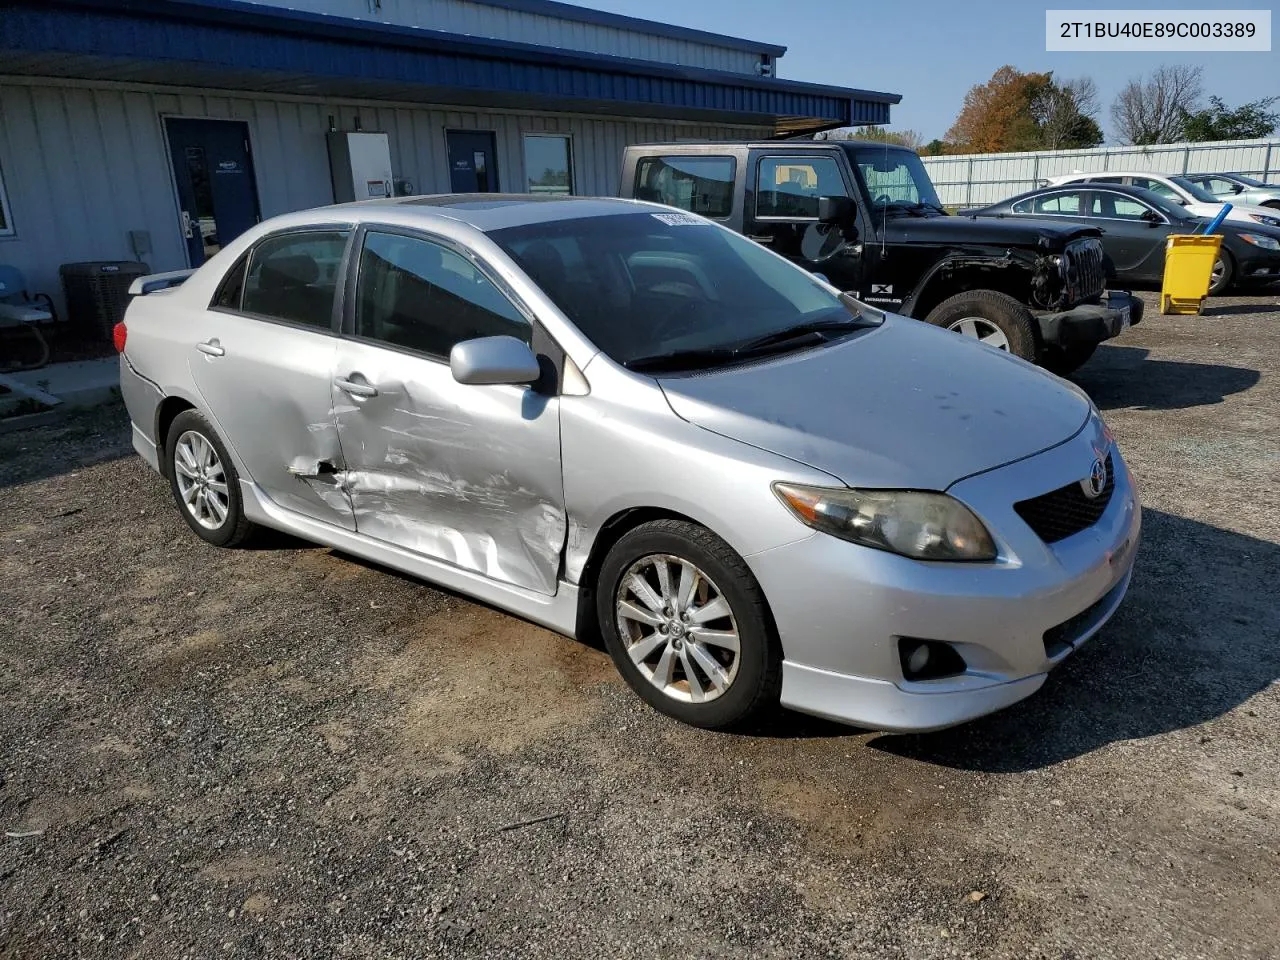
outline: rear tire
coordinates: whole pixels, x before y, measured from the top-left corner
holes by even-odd
[[[1092,356],[1098,347],[1096,343],[1078,344],[1068,347],[1046,346],[1042,356],[1042,366],[1049,371],[1061,376],[1066,376],[1085,364]]]
[[[1214,265],[1208,292],[1208,296],[1217,296],[1225,292],[1232,282],[1234,271],[1234,265],[1231,254],[1227,251],[1221,249]]]
[[[223,547],[234,547],[248,540],[257,528],[244,514],[238,475],[226,447],[204,416],[194,410],[186,410],[175,417],[169,429],[164,448],[172,494],[184,519],[194,532],[208,543]]]
[[[1034,319],[1026,306],[1007,294],[991,290],[970,290],[955,295],[941,302],[925,317],[925,322],[969,336],[975,336],[992,346],[1034,363],[1038,361],[1040,352],[1039,335]]]
[[[719,730],[742,725],[777,706],[781,685],[781,652],[762,590],[744,561],[728,544],[704,528],[686,521],[660,520],[641,525],[623,535],[605,557],[597,583],[596,604],[599,627],[616,667],[635,692],[658,711],[693,726]]]

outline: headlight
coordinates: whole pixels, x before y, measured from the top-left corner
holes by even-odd
[[[1270,237],[1248,233],[1242,233],[1239,238],[1262,249],[1275,251],[1280,250],[1280,241]]]
[[[775,483],[773,488],[778,497],[802,522],[815,529],[851,542],[921,560],[966,561],[991,561],[997,557],[995,545],[988,531],[973,513],[959,501],[945,494],[915,491],[858,490]]]
[[[1280,218],[1257,214],[1250,214],[1248,215],[1253,221],[1270,226],[1280,226]]]

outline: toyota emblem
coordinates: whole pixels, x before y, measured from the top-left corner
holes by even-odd
[[[1105,461],[1098,456],[1093,462],[1088,476],[1080,482],[1081,489],[1088,499],[1095,499],[1102,495],[1106,487],[1108,479],[1107,467]]]

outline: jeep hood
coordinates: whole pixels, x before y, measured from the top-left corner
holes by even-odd
[[[944,490],[960,479],[1036,454],[1067,440],[1079,431],[1091,415],[1089,402],[1077,389],[1027,363],[968,338],[904,318],[888,316],[883,325],[842,342],[745,366],[688,375],[660,377],[658,381],[676,415],[703,428],[823,470],[850,486]]]
[[[884,228],[886,241],[892,243],[971,244],[1030,248],[1042,253],[1061,251],[1068,242],[1083,237],[1100,237],[1102,232],[1097,228],[1081,225],[1071,225],[1022,217],[1002,219],[991,216],[971,216],[967,215],[918,217],[897,215],[888,219]]]

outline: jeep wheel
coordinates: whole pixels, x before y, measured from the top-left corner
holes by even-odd
[[[1025,306],[1006,294],[989,290],[971,290],[950,297],[934,308],[925,319],[930,324],[978,339],[994,347],[1010,352],[1023,359],[1036,362],[1039,354],[1037,332],[1033,318]]]

